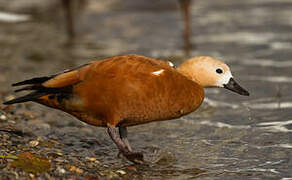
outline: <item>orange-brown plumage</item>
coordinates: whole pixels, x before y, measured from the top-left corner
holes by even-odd
[[[204,97],[204,91],[201,87],[178,72],[167,63],[167,62],[136,55],[126,55],[93,62],[79,69],[59,75],[43,83],[43,86],[51,88],[58,88],[72,85],[72,96],[61,103],[54,98],[50,99],[49,95],[41,97],[38,101],[45,105],[65,111],[75,116],[79,119],[87,123],[98,126],[107,126],[108,123],[114,126],[129,126],[162,120],[173,119],[194,111],[202,102]],[[161,74],[157,75],[151,73],[162,69],[164,70]]]
[[[248,95],[248,92],[241,88],[233,79],[230,71],[227,65],[220,61],[209,57],[199,57],[193,58],[180,65],[177,69],[173,68],[168,62],[142,56],[138,55],[125,55],[92,62],[69,71],[48,77],[35,78],[14,84],[14,86],[23,85],[28,85],[20,90],[33,90],[35,91],[27,95],[5,103],[10,104],[28,101],[34,101],[44,105],[64,111],[91,125],[107,127],[109,134],[120,150],[127,158],[135,162],[133,159],[142,158],[133,152],[127,140],[127,134],[126,127],[152,122],[177,118],[194,111],[200,106],[204,98],[204,87],[224,87],[243,95]],[[113,127],[119,127],[120,138],[115,131]]]

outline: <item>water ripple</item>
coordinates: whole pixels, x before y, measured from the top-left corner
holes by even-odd
[[[252,104],[248,103],[244,103],[244,105],[245,105],[252,109],[262,110],[265,109],[274,109],[283,108],[281,109],[286,108],[286,109],[288,108],[292,108],[292,102],[273,102],[269,103],[256,103]]]
[[[292,124],[292,120],[287,120],[289,121],[283,121],[267,122],[257,124],[257,126],[263,126],[265,127],[260,127],[258,128],[262,129],[272,132],[292,132],[292,130],[287,128],[288,127],[284,127],[291,124]]]
[[[18,14],[11,13],[5,12],[0,12],[0,21],[3,22],[12,22],[10,23],[22,22],[27,21],[31,19],[30,15]]]
[[[205,125],[213,126],[221,128],[225,128],[223,127],[227,128],[242,129],[247,129],[251,127],[252,126],[246,125],[232,125],[225,123],[219,122],[203,121],[201,122],[200,123],[200,124]]]
[[[276,173],[276,174],[281,173],[275,169],[271,169],[259,168],[252,168],[250,169],[245,169],[249,171],[265,172],[269,172]]]
[[[291,77],[283,76],[263,76],[265,77],[261,76],[248,76],[250,80],[263,81],[273,82],[280,83],[292,83],[292,79]]]
[[[255,66],[272,67],[283,68],[292,67],[292,62],[291,60],[285,61],[277,61],[261,59],[250,59],[252,60],[248,60],[240,61],[241,64],[251,66]]]
[[[203,43],[210,42],[214,42],[218,43],[219,42],[224,43],[228,43],[235,42],[241,44],[264,44],[275,38],[275,35],[272,33],[264,33],[263,35],[259,36],[258,33],[246,32],[235,32],[231,33],[230,32],[226,33],[223,33],[212,35],[209,34],[204,36],[204,35],[197,36],[194,40],[194,38],[191,39],[197,42],[205,42]],[[209,18],[208,16],[208,20],[210,20]]]
[[[212,100],[208,98],[205,98],[204,101],[205,102],[211,106],[216,107],[229,107],[234,109],[239,108],[239,105],[235,104],[227,103],[225,102]]]

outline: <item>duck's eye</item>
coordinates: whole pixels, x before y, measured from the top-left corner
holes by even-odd
[[[223,73],[223,70],[219,68],[215,70],[217,71],[216,72],[219,74]]]

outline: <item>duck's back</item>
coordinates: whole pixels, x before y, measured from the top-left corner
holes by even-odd
[[[108,122],[112,125],[130,126],[149,122],[176,118],[193,111],[202,103],[204,96],[204,91],[201,87],[178,72],[166,62],[142,56],[134,55],[126,55],[93,62],[79,69],[62,74],[44,83],[45,86],[53,88],[63,86],[71,86],[71,94],[66,97],[57,99],[52,98],[49,100],[48,96],[40,98],[40,103],[68,112],[83,121],[98,126],[106,126]]]

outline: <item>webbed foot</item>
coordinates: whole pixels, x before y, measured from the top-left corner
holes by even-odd
[[[144,163],[143,154],[139,152],[126,152],[128,153],[123,153],[124,156],[130,161],[136,164],[142,164]]]

